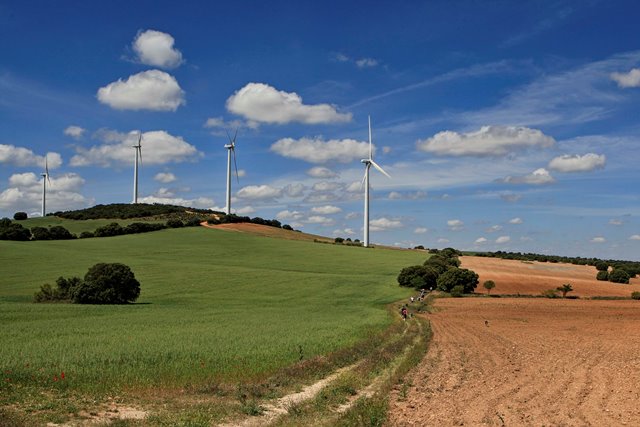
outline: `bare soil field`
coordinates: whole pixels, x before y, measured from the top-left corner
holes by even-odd
[[[265,237],[273,237],[288,240],[295,240],[310,241],[319,240],[329,242],[333,242],[333,240],[326,237],[278,228],[264,225],[248,223],[230,223],[226,224],[210,225],[204,222],[201,225],[208,228],[247,233]]]
[[[584,266],[569,264],[534,262],[481,257],[463,256],[461,260],[461,267],[470,269],[479,274],[480,282],[475,292],[485,293],[482,283],[487,280],[493,280],[497,285],[490,293],[495,294],[509,294],[540,295],[543,290],[554,289],[566,283],[570,283],[574,290],[568,294],[582,297],[603,296],[619,296],[630,297],[632,291],[640,291],[640,278],[631,279],[630,285],[595,280],[597,270],[592,266]]]
[[[640,301],[627,300],[619,301],[583,300],[461,298],[457,299],[441,299],[436,302],[437,313],[429,314],[434,335],[425,359],[407,376],[408,386],[399,386],[392,392],[389,424],[397,426],[484,425],[589,426],[636,425],[640,419],[640,369]]]

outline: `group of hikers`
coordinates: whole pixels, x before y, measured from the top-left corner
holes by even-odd
[[[425,288],[420,290],[420,295],[417,297],[411,296],[410,299],[410,303],[413,303],[417,301],[422,301],[425,297],[426,292]],[[408,305],[404,304],[401,309],[400,313],[404,321],[405,320],[406,320],[409,315],[407,306]],[[430,287],[429,292],[430,292],[434,289]]]

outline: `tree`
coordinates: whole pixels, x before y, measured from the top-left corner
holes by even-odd
[[[595,268],[599,271],[607,271],[609,267],[609,265],[607,262],[603,261],[600,260],[595,263]]]
[[[483,285],[486,290],[487,290],[487,294],[490,294],[490,291],[496,286],[495,282],[491,280],[486,280]]]
[[[334,242],[339,244],[344,242],[344,238],[340,237],[336,237],[334,240]]]
[[[609,274],[609,281],[612,282],[617,283],[628,284],[629,282],[630,276],[627,271],[624,270],[619,268],[617,268],[612,270]]]
[[[600,281],[605,281],[609,280],[609,275],[608,271],[604,270],[601,270],[600,272],[599,270],[596,276],[596,279]]]
[[[15,221],[16,220],[25,220],[29,217],[28,216],[26,212],[16,212],[13,217]]]
[[[138,298],[140,291],[140,284],[129,267],[120,263],[100,263],[91,267],[86,274],[84,278],[84,282],[77,287],[74,292],[73,299],[74,303],[93,304],[123,304],[133,302]]]
[[[451,266],[444,257],[439,256],[435,255],[429,258],[424,262],[423,266],[428,266],[436,270],[439,275],[447,271]]]
[[[463,286],[464,293],[473,293],[479,281],[479,276],[474,271],[467,269],[463,269],[455,267],[452,267],[438,277],[437,282],[437,288],[445,292],[450,292],[457,285]]]
[[[573,291],[573,289],[571,285],[569,284],[563,284],[563,285],[556,288],[556,290],[560,291],[562,293],[562,297],[565,298],[567,293]]]
[[[399,285],[405,287],[412,287],[417,289],[428,288],[435,286],[438,276],[438,272],[434,269],[427,266],[416,265],[404,268],[403,268],[397,278]]]

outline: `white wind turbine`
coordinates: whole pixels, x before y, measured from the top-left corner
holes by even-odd
[[[368,119],[369,139],[369,155],[368,159],[362,159],[361,162],[365,164],[365,172],[363,180],[363,184],[365,187],[364,210],[364,232],[363,243],[364,247],[369,247],[369,196],[370,192],[369,177],[369,170],[372,165],[380,172],[389,178],[391,178],[372,158],[372,147],[371,124],[370,115]]]
[[[48,169],[48,163],[47,156],[45,156],[45,172],[40,175],[43,177],[42,202],[42,206],[41,213],[42,217],[45,217],[46,213],[46,189],[47,183],[48,181],[51,185],[50,181]]]
[[[138,204],[138,162],[142,163],[141,148],[142,133],[140,131],[138,140],[137,145],[132,146],[135,150],[134,176],[133,197],[133,202],[131,203]]]
[[[235,148],[237,133],[237,128],[236,130],[233,139],[231,139],[230,135],[227,131],[227,135],[229,139],[229,143],[224,146],[228,151],[227,168],[227,176],[226,199],[226,213],[228,216],[231,212],[231,158],[233,152],[233,158],[235,169],[236,179],[239,184],[239,181],[237,165],[235,152]]]

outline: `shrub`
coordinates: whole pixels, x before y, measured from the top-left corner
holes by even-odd
[[[124,234],[124,230],[119,224],[114,222],[104,226],[97,228],[94,233],[95,237],[107,237],[116,236]]]
[[[26,220],[28,217],[28,216],[26,212],[16,212],[13,217],[15,221],[16,220],[18,221],[22,220]]]
[[[595,263],[595,268],[599,271],[607,271],[609,267],[609,265],[607,262],[603,261],[600,260]]]
[[[201,218],[197,217],[193,217],[186,221],[185,224],[186,227],[193,227],[200,226],[200,223],[204,221]]]
[[[640,300],[640,292],[636,291],[631,293],[631,298],[634,300]]]
[[[218,219],[214,218],[210,218],[207,220],[207,224],[212,225],[216,225],[221,224],[221,221]]]
[[[415,265],[409,267],[403,268],[397,278],[399,285],[405,287],[412,287],[418,289],[427,288],[435,286],[438,278],[438,271],[428,266]]]
[[[488,294],[490,294],[490,291],[496,286],[495,282],[491,280],[488,280],[484,282],[483,286],[487,291]]]
[[[544,297],[549,298],[558,298],[557,291],[556,289],[548,289],[544,291],[543,290],[542,294]]]
[[[37,302],[66,301],[71,301],[76,290],[82,283],[81,279],[77,277],[66,279],[62,277],[59,277],[56,282],[56,289],[52,288],[51,285],[47,284],[42,285],[40,291],[34,295],[34,301]]]
[[[425,261],[423,265],[428,266],[434,269],[438,272],[438,275],[442,274],[448,270],[451,266],[446,259],[437,255],[434,255]]]
[[[32,236],[33,240],[51,240],[51,236],[48,229],[44,227],[38,226],[32,228],[31,231]]]
[[[184,223],[179,219],[170,219],[166,222],[166,226],[169,228],[179,228],[184,227]]]
[[[600,281],[605,281],[609,280],[609,275],[608,271],[604,270],[599,270],[595,278]]]
[[[438,277],[437,282],[437,289],[450,293],[455,286],[463,286],[463,293],[473,293],[479,281],[479,276],[474,271],[466,269],[461,269],[456,267],[452,267]]]
[[[562,293],[562,297],[565,298],[568,292],[574,291],[571,285],[569,284],[563,284],[563,285],[556,288],[556,290]]]
[[[458,298],[463,296],[464,290],[464,286],[460,285],[456,285],[458,286],[454,286],[451,290],[451,296],[454,297]]]
[[[143,233],[165,229],[167,227],[161,223],[146,223],[136,222],[128,225],[123,229],[124,234],[134,234]]]
[[[76,235],[74,235],[68,231],[65,227],[61,226],[51,226],[49,229],[49,233],[51,237],[52,240],[63,240],[74,239]]]
[[[284,224],[282,227],[282,229],[289,230],[289,231],[293,231],[293,228],[288,224]]]
[[[340,244],[344,242],[344,239],[341,237],[336,237],[334,240],[334,242]]]
[[[0,240],[28,241],[31,237],[31,231],[20,224],[14,223],[8,218],[3,218],[0,222]]]
[[[79,238],[83,239],[86,238],[91,238],[95,237],[93,232],[88,231],[84,231],[80,233]]]
[[[617,268],[613,270],[612,270],[610,274],[609,275],[609,281],[612,282],[617,283],[628,284],[629,282],[630,276],[628,272],[622,269]]]
[[[89,304],[123,304],[133,302],[138,298],[140,291],[140,284],[129,267],[120,263],[100,263],[91,267],[86,274],[82,283],[74,290],[73,300],[76,303]]]

